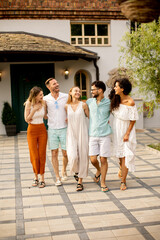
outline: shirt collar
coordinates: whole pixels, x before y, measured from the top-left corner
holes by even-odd
[[[104,102],[105,101],[105,97],[102,99],[101,100],[99,103],[99,104],[97,104],[97,99],[95,98],[93,98],[95,103],[98,105],[100,104]]]
[[[59,91],[59,95],[57,99],[54,98],[50,92],[51,99],[52,98],[56,101],[62,97],[62,93],[60,92]]]

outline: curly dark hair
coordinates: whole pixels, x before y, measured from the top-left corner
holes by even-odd
[[[109,95],[110,96],[108,96],[111,101],[111,112],[119,107],[121,100],[120,96],[115,94],[115,92],[114,88],[116,84],[117,81],[119,83],[119,87],[124,89],[123,92],[124,95],[128,95],[131,91],[132,89],[132,85],[130,81],[126,78],[121,78],[123,79],[116,79],[114,83],[114,86],[111,91]]]

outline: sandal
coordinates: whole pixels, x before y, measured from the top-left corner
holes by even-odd
[[[120,190],[124,190],[123,191],[127,189],[126,183],[122,182],[121,183]]]
[[[103,187],[101,187],[101,191],[104,192],[108,192],[109,190],[107,186]]]
[[[77,182],[78,182],[79,178],[78,177],[78,173],[75,173],[74,177]]]
[[[46,185],[44,181],[40,181],[39,186],[39,188],[44,188]]]
[[[39,180],[38,179],[34,179],[32,185],[34,187],[38,186],[39,182]]]
[[[97,177],[95,174],[94,180],[97,184],[100,180],[101,172]]]
[[[67,176],[67,172],[65,171],[66,172],[62,173],[61,181],[62,179],[62,181],[66,181],[68,179]]]
[[[82,191],[83,189],[83,184],[79,184],[78,182],[76,191]]]

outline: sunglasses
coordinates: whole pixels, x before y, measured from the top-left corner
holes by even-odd
[[[92,92],[100,89],[98,88],[94,88],[96,89],[91,89],[91,93]]]
[[[58,103],[56,100],[55,103],[56,109],[58,109],[59,108]]]

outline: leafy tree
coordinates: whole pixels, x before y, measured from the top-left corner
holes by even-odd
[[[127,32],[123,38],[122,41],[120,48],[121,55],[120,60],[120,65],[132,71],[132,79],[138,88],[138,92],[143,94],[143,100],[148,100],[154,99],[156,101],[151,101],[150,103],[158,105],[157,103],[160,103],[160,18],[158,22],[154,21],[146,24],[142,24],[138,27],[137,31],[132,31],[131,33]]]

